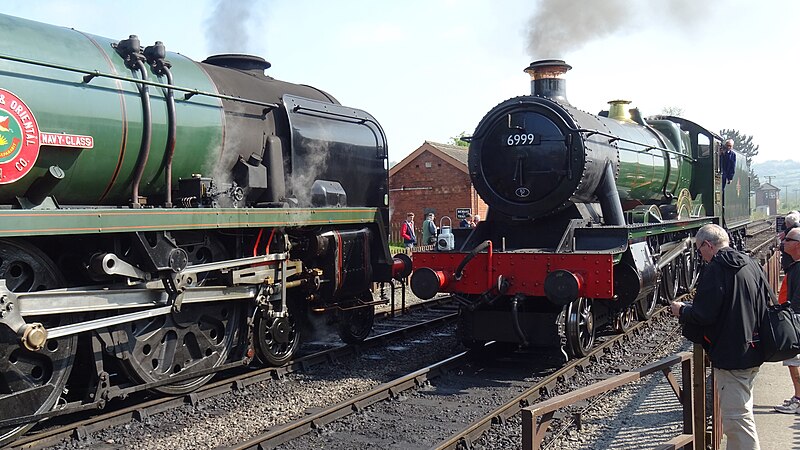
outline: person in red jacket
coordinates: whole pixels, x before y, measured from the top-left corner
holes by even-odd
[[[409,212],[407,215],[406,220],[403,224],[401,230],[401,237],[403,238],[404,242],[406,248],[412,248],[416,243],[416,238],[414,228],[414,213]]]

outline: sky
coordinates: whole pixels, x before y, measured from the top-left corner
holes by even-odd
[[[267,74],[281,80],[315,86],[333,95],[344,105],[368,111],[382,124],[388,139],[390,161],[399,161],[427,141],[446,143],[463,132],[471,136],[481,118],[499,102],[530,92],[530,78],[522,71],[532,60],[547,58],[562,58],[574,68],[567,75],[567,97],[575,107],[594,113],[606,108],[608,100],[627,99],[646,116],[661,113],[665,107],[680,108],[683,116],[715,131],[730,128],[751,136],[760,150],[754,161],[800,159],[800,150],[782,142],[787,131],[797,125],[796,112],[800,103],[800,25],[800,2],[793,0],[556,0],[196,0],[138,1],[127,5],[107,0],[34,0],[3,3],[0,13],[71,28],[109,38],[122,39],[136,33],[144,44],[163,41],[168,50],[199,60],[216,53],[252,53],[273,63]]]

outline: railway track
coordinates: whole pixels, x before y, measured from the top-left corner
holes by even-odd
[[[132,421],[144,421],[156,414],[186,405],[197,406],[202,400],[228,392],[243,392],[247,387],[265,380],[279,379],[289,373],[306,370],[317,365],[346,358],[358,353],[361,349],[357,347],[326,348],[326,344],[314,342],[304,348],[302,356],[285,367],[254,370],[240,367],[236,368],[237,374],[207,385],[198,391],[176,398],[145,399],[137,403],[130,401],[109,413],[72,422],[53,428],[40,430],[12,444],[11,448],[39,448],[58,443],[68,439],[84,439],[97,431]],[[240,444],[237,448],[252,448],[277,445],[324,426],[346,415],[348,411],[363,411],[367,406],[388,398],[397,398],[404,389],[425,387],[430,380],[441,376],[459,365],[466,364],[470,356],[463,352],[440,366],[435,364],[405,377],[399,377],[394,387],[377,388],[356,398],[348,400],[329,412],[318,411],[292,423],[273,428],[265,434],[265,440]],[[518,395],[525,398],[516,398],[488,413],[479,421],[456,433],[439,444],[438,448],[451,448],[472,443],[495,423],[503,423],[530,402],[547,395],[555,386],[552,381],[542,381],[542,385],[534,386],[531,391],[540,391],[537,395],[532,392]],[[420,327],[427,327],[439,322],[435,318],[430,324],[418,323],[400,329],[390,330],[414,315],[400,316],[391,321],[393,313],[385,310],[376,314],[376,329],[379,335],[369,340],[367,346],[380,345],[380,340],[415,332]],[[766,221],[756,223],[748,228],[748,245],[750,253],[756,256],[761,252],[771,250],[770,244],[774,242],[773,222]],[[587,360],[598,359],[598,355],[608,351],[609,346],[620,345],[617,341],[628,339],[627,334],[608,339],[589,356],[573,362],[556,373],[565,380],[584,370]],[[409,306],[407,311],[423,311],[447,301],[439,300]],[[631,331],[636,334],[638,326]],[[493,352],[489,346],[485,351]],[[563,376],[564,371],[571,376]]]
[[[607,355],[617,348],[623,347],[626,341],[651,329],[649,321],[637,323],[628,334],[618,335],[605,341],[585,357],[574,361],[532,386],[524,392],[453,435],[433,448],[440,449],[472,448],[472,444],[480,440],[496,424],[504,424],[513,416],[517,415],[521,409],[529,405],[581,386],[577,386],[570,382],[581,374],[585,375]],[[614,374],[630,370],[653,358],[653,355],[663,348],[663,343],[675,337],[680,338],[680,326],[676,324],[664,338],[649,341],[649,345],[642,346],[627,359],[623,366],[612,366],[610,371],[606,369],[585,377],[592,381],[603,378],[608,374]],[[552,446],[553,442],[574,424],[582,414],[603,402],[606,396],[599,396],[591,403],[576,409],[557,422],[558,426],[550,430],[550,438],[547,442]],[[659,310],[653,317],[651,321],[660,320],[668,315],[668,307]]]
[[[613,391],[608,392],[597,396],[585,405],[571,408],[567,411],[561,413],[562,417],[549,431],[549,437],[546,442],[542,445],[541,449],[556,449],[560,440],[565,436],[568,431],[580,423],[581,417],[585,417],[589,413],[594,410],[602,409],[606,402],[610,402]],[[667,332],[666,338],[653,343],[653,345],[643,347],[640,352],[634,352],[629,361],[630,370],[637,367],[642,367],[651,362],[658,359],[664,351],[669,351],[668,347],[670,343],[682,340],[681,328],[675,320],[675,326]]]
[[[456,322],[457,310],[449,297],[442,297],[432,300],[408,305],[404,314],[394,315],[390,310],[377,313],[373,334],[359,346],[314,342],[305,345],[301,350],[300,356],[285,366],[261,368],[240,367],[220,374],[220,379],[205,385],[198,390],[184,396],[153,398],[148,395],[137,395],[134,391],[126,401],[111,403],[112,411],[98,415],[96,408],[62,412],[57,418],[58,424],[49,423],[40,424],[26,435],[4,448],[11,449],[35,449],[60,444],[70,440],[84,441],[94,433],[133,421],[143,422],[157,414],[190,405],[195,406],[207,399],[231,392],[242,393],[249,387],[266,381],[283,379],[287,374],[307,371],[317,366],[354,357],[369,349],[379,347],[391,341]]]
[[[564,363],[559,352],[518,352],[499,356],[501,346],[490,343],[479,352],[461,352],[426,367],[405,374],[365,392],[291,422],[272,428],[246,441],[229,445],[232,449],[293,448],[368,448],[372,445],[396,448],[430,447],[434,443],[436,448],[467,448],[495,424],[502,423],[519,412],[521,408],[562,391],[574,389],[578,379],[604,360],[604,356],[623,346],[634,336],[644,335],[650,328],[651,321],[664,320],[665,307],[649,321],[636,324],[625,334],[605,337],[589,356]],[[611,371],[625,371],[628,367],[611,367]]]
[[[770,255],[777,247],[777,243],[775,237],[775,222],[774,217],[754,222],[748,225],[747,230],[747,243],[746,247],[749,254],[755,258],[760,259]]]

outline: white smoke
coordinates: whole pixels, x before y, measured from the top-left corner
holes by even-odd
[[[328,158],[330,157],[331,149],[322,136],[320,141],[314,141],[309,145],[303,159],[304,164],[301,166],[293,166],[291,175],[286,179],[287,187],[291,190],[291,194],[296,198],[300,207],[308,207],[312,206],[312,185],[324,172],[328,164]],[[341,181],[339,180],[329,180],[332,181]]]
[[[206,35],[208,50],[210,54],[232,53],[243,54],[258,54],[258,49],[252,39],[253,29],[256,25],[263,22],[261,15],[265,8],[265,1],[259,0],[214,0],[213,9],[205,21],[205,26],[208,31]],[[258,35],[263,36],[264,32]]]

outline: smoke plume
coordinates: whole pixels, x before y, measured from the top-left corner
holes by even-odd
[[[324,173],[328,165],[328,159],[331,154],[331,149],[327,143],[331,141],[331,137],[327,136],[327,131],[319,137],[320,141],[312,141],[308,143],[303,154],[299,161],[301,164],[292,168],[292,173],[286,178],[287,186],[298,203],[299,207],[312,207],[312,187],[315,180],[324,178]]]
[[[688,30],[699,24],[708,17],[707,13],[714,1],[700,2],[693,0],[667,0],[660,2],[645,2],[626,0],[539,0],[536,12],[529,22],[527,48],[531,59],[562,57],[567,53],[577,50],[592,41],[620,33],[634,31],[657,24],[668,26],[673,33],[676,29]]]
[[[234,53],[243,53],[256,54],[257,50],[251,40],[252,26],[259,22],[259,13],[264,7],[263,2],[256,0],[214,0],[213,9],[205,21],[205,25],[208,31],[206,37],[209,54]]]

